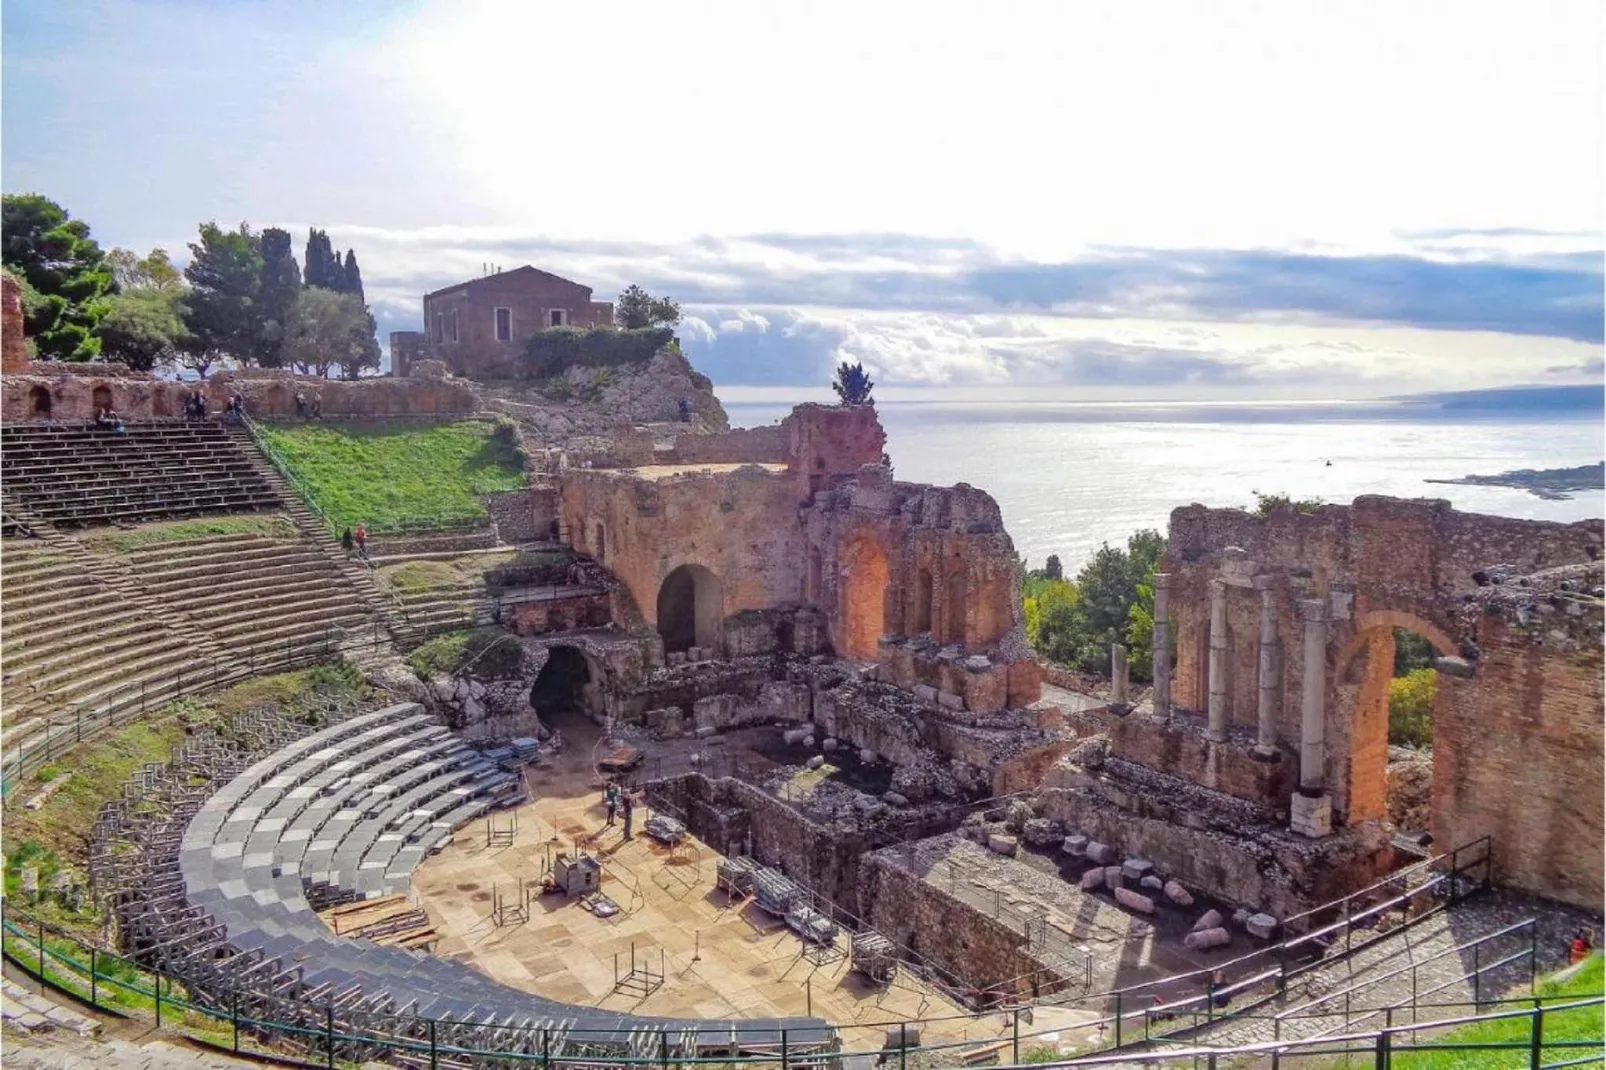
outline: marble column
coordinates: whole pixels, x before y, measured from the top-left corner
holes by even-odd
[[[1325,697],[1327,626],[1324,601],[1320,599],[1307,599],[1300,602],[1304,633],[1304,650],[1300,755],[1300,789],[1307,794],[1320,794],[1324,786],[1325,737]]]
[[[1128,701],[1129,685],[1129,661],[1127,648],[1120,644],[1112,644],[1111,651],[1112,681],[1112,702],[1125,705]]]
[[[1280,652],[1277,633],[1277,620],[1273,586],[1275,578],[1268,576],[1256,576],[1252,582],[1260,598],[1259,674],[1257,734],[1256,752],[1264,758],[1276,754],[1280,680]]]
[[[1154,586],[1152,697],[1154,713],[1161,718],[1168,718],[1171,710],[1171,654],[1169,620],[1169,574],[1156,572],[1153,578]]]
[[[1228,739],[1227,674],[1229,652],[1226,613],[1226,582],[1220,579],[1211,580],[1211,608],[1208,667],[1208,740],[1224,743]]]

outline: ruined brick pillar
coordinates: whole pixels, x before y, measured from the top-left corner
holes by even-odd
[[[1211,581],[1211,616],[1209,642],[1208,678],[1208,739],[1215,742],[1225,742],[1228,736],[1227,680],[1228,648],[1226,601],[1226,582],[1218,578]]]
[[[23,325],[23,311],[20,285],[9,272],[0,272],[0,371],[9,374],[22,374],[29,370],[29,360]]]
[[[1112,677],[1112,702],[1119,704],[1128,703],[1129,685],[1129,661],[1127,648],[1120,644],[1112,644],[1111,651]]]
[[[1326,657],[1327,634],[1326,605],[1322,599],[1303,599],[1300,603],[1304,632],[1304,648],[1299,789],[1291,799],[1291,829],[1313,838],[1328,835],[1331,830],[1331,801],[1324,788]]]
[[[1255,576],[1252,584],[1260,599],[1260,632],[1259,636],[1257,730],[1256,750],[1263,758],[1276,754],[1277,734],[1276,727],[1280,711],[1278,695],[1281,680],[1280,653],[1277,632],[1276,606],[1274,600],[1274,578],[1270,576]]]
[[[1169,615],[1169,594],[1170,574],[1157,572],[1154,576],[1153,661],[1152,669],[1153,681],[1152,697],[1154,713],[1159,717],[1168,718],[1171,708],[1171,657]]]

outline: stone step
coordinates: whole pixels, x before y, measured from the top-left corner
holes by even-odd
[[[101,680],[126,668],[131,660],[137,656],[143,664],[170,656],[193,657],[193,643],[186,638],[170,633],[163,633],[140,643],[135,643],[116,649],[109,655],[86,661],[80,659],[67,668],[58,667],[40,676],[29,676],[12,684],[23,684],[39,695],[47,696],[76,694],[79,688],[91,682]],[[61,701],[75,701],[65,698]]]
[[[43,666],[61,658],[81,658],[88,647],[103,651],[116,649],[124,640],[166,630],[159,623],[144,616],[129,615],[109,623],[113,626],[86,629],[81,625],[54,630],[48,641],[35,642],[33,635],[22,641],[12,640],[6,643],[5,679],[21,678],[25,671],[36,671]]]

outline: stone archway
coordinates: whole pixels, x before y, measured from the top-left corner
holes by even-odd
[[[677,567],[665,577],[657,597],[657,627],[666,652],[677,652],[699,647],[716,652],[721,649],[721,632],[723,617],[723,596],[721,580],[711,571],[702,565],[688,564]]]
[[[1389,753],[1389,704],[1396,652],[1395,629],[1411,630],[1426,639],[1438,656],[1455,655],[1457,647],[1438,627],[1413,615],[1395,610],[1367,612],[1357,623],[1357,630],[1340,650],[1333,664],[1333,680],[1340,695],[1348,700],[1348,747],[1342,761],[1334,764],[1336,774],[1346,777],[1345,819],[1348,824],[1387,818],[1387,769]]]
[[[529,703],[545,725],[552,726],[554,717],[577,713],[595,718],[594,701],[596,679],[587,656],[577,647],[559,643],[548,648],[546,660],[536,675],[529,692]]]
[[[103,383],[93,388],[91,396],[91,406],[93,411],[97,413],[102,410],[114,409],[112,389]]]
[[[861,536],[850,544],[843,558],[841,591],[842,607],[842,652],[848,657],[869,660],[877,658],[879,641],[886,629],[886,597],[890,572],[886,556],[879,544],[870,538]]]
[[[49,416],[52,411],[52,399],[48,388],[42,385],[36,385],[30,390],[31,408],[32,413],[36,415]]]

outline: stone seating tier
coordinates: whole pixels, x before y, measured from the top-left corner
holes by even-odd
[[[189,901],[224,927],[231,945],[299,966],[304,987],[379,995],[419,1016],[511,1026],[507,1044],[526,1043],[545,1029],[555,1054],[585,1050],[657,1055],[665,1037],[680,1051],[776,1050],[783,1030],[796,1053],[834,1047],[833,1028],[818,1019],[708,1020],[654,1018],[570,1005],[509,988],[463,964],[416,951],[334,936],[313,911],[306,894],[312,889],[328,901],[391,894],[407,889],[412,868],[429,852],[446,843],[455,829],[494,807],[523,800],[522,778],[498,769],[410,703],[352,719],[297,742],[243,772],[204,804],[186,830],[180,860]]]
[[[216,422],[128,423],[124,435],[87,425],[10,424],[0,430],[0,471],[8,496],[37,515],[63,526],[152,520],[277,508],[282,502],[224,427]]]

